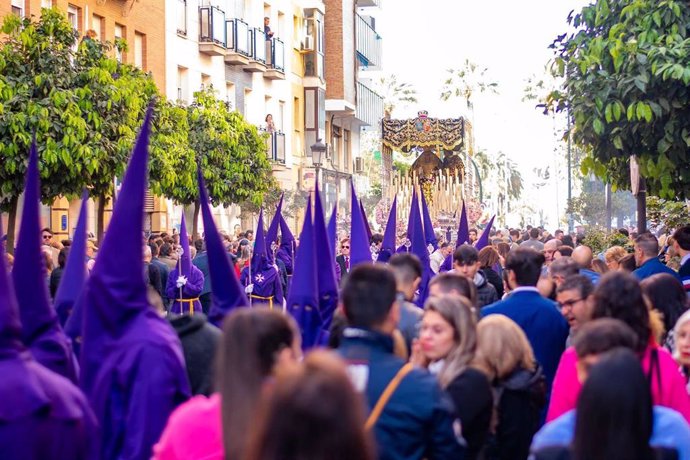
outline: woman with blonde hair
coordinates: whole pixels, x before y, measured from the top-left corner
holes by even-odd
[[[517,324],[504,315],[490,315],[480,321],[477,330],[478,345],[474,364],[486,374],[492,385],[494,397],[494,416],[485,459],[523,460],[528,457],[530,444],[533,436],[539,428],[541,411],[546,401],[546,384],[541,367],[536,361],[531,347],[525,334]]]
[[[467,443],[466,459],[471,460],[479,458],[487,439],[493,406],[491,387],[487,378],[482,372],[471,366],[477,347],[476,323],[471,304],[467,298],[455,295],[445,295],[438,297],[431,297],[426,302],[418,343],[422,358],[416,363],[430,366],[432,370],[438,369],[438,378],[441,385],[451,397],[456,409],[456,413],[462,424],[462,433]]]
[[[619,246],[613,246],[608,249],[604,252],[604,257],[606,264],[610,270],[619,270],[620,262],[628,253],[623,247]]]

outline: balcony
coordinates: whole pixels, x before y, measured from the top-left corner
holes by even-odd
[[[186,0],[177,0],[176,20],[177,22],[177,35],[187,36],[187,4]]]
[[[268,68],[264,74],[264,78],[272,80],[285,80],[284,48],[285,49],[284,43],[279,38],[273,38],[269,41],[266,41],[267,63]]]
[[[356,14],[356,22],[355,26],[356,40],[356,51],[359,64],[363,67],[369,70],[380,70],[381,66],[382,48],[381,37],[367,20],[358,14]]]
[[[251,37],[249,25],[241,19],[236,18],[234,19],[226,20],[226,26],[227,48],[224,59],[227,64],[234,65],[246,65],[250,63],[251,49]]]
[[[380,7],[380,0],[357,0],[356,2],[356,6],[361,8],[370,7]]]
[[[378,125],[383,117],[383,98],[376,93],[361,82],[357,82],[357,95],[356,118],[365,124],[370,126],[374,126]]]
[[[251,59],[249,63],[243,67],[244,71],[252,73],[257,72],[266,72],[266,40],[264,30],[257,28],[255,28],[250,31],[251,51]]]
[[[213,6],[203,6],[199,7],[200,23],[199,48],[199,52],[212,56],[225,55],[226,49],[226,40],[225,13],[217,7]]]
[[[267,157],[272,162],[284,165],[286,156],[285,151],[285,144],[286,146],[285,135],[283,132],[278,131],[269,134],[269,136],[266,140],[267,150]],[[261,128],[260,131],[266,133],[265,129]]]

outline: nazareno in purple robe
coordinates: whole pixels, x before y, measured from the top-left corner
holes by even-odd
[[[20,341],[22,330],[14,291],[6,270],[4,249],[0,246],[0,396],[0,458],[28,460],[56,460],[69,459],[78,460],[95,459],[93,448],[96,421],[83,393],[70,381],[38,363]]]
[[[40,201],[40,186],[37,149],[34,141],[32,144],[26,178],[24,202],[19,239],[15,255],[16,259],[12,275],[22,326],[22,341],[38,362],[57,373],[76,383],[78,378],[78,366],[69,340],[60,326],[56,311],[50,303],[45,281],[45,266],[38,236],[41,232],[39,209]]]
[[[95,440],[99,460],[150,460],[153,445],[157,442],[171,412],[189,397],[190,389],[180,342],[170,324],[158,315],[148,303],[142,267],[142,246],[144,199],[147,181],[148,141],[152,108],[150,106],[136,143],[110,223],[97,260],[83,294],[83,325],[80,384],[90,403],[100,426]]]
[[[252,273],[252,280],[249,279],[249,267],[245,267],[242,271],[240,277],[240,284],[245,287],[253,283],[252,299],[250,299],[252,303],[268,303],[270,302],[256,297],[273,298],[273,308],[283,309],[283,291],[278,269],[274,264],[266,267],[258,273]]]
[[[170,271],[168,278],[166,289],[166,296],[172,299],[171,312],[177,314],[188,314],[190,311],[190,302],[186,301],[180,302],[176,299],[194,299],[191,303],[194,312],[202,312],[202,307],[198,298],[203,288],[205,278],[202,272],[196,266],[191,265],[190,270],[187,276],[187,283],[181,289],[176,287],[176,281],[179,276],[179,272],[177,267]]]

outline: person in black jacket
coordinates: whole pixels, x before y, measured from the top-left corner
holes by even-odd
[[[487,280],[495,289],[499,299],[503,297],[504,291],[502,276],[494,268],[500,268],[500,255],[493,246],[488,246],[479,251],[478,257],[480,262],[480,268]]]
[[[467,244],[463,244],[455,250],[453,255],[454,269],[455,271],[469,280],[473,281],[477,289],[477,304],[480,309],[499,300],[499,297],[494,286],[489,283],[486,277],[480,270],[479,254],[476,248]]]
[[[467,298],[456,295],[443,295],[436,297],[430,297],[426,303],[419,340],[415,344],[416,353],[412,355],[418,364],[429,367],[432,372],[437,371],[440,384],[451,397],[455,405],[456,413],[462,424],[462,434],[467,444],[465,460],[481,459],[482,451],[486,442],[493,410],[493,398],[490,384],[485,374],[471,365],[475,355],[477,341],[475,316]]]
[[[514,321],[503,315],[490,315],[480,321],[477,330],[478,343],[475,364],[479,368],[486,374],[492,384],[494,397],[494,417],[485,453],[486,460],[527,460],[532,439],[540,424],[540,413],[546,402],[546,382],[541,367],[536,361],[531,347],[524,332]]]

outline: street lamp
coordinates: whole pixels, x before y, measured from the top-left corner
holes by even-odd
[[[327,149],[326,144],[319,138],[316,143],[310,146],[310,148],[312,155],[312,162],[315,169],[315,177],[317,181],[319,177],[319,170],[323,163],[323,157]]]

